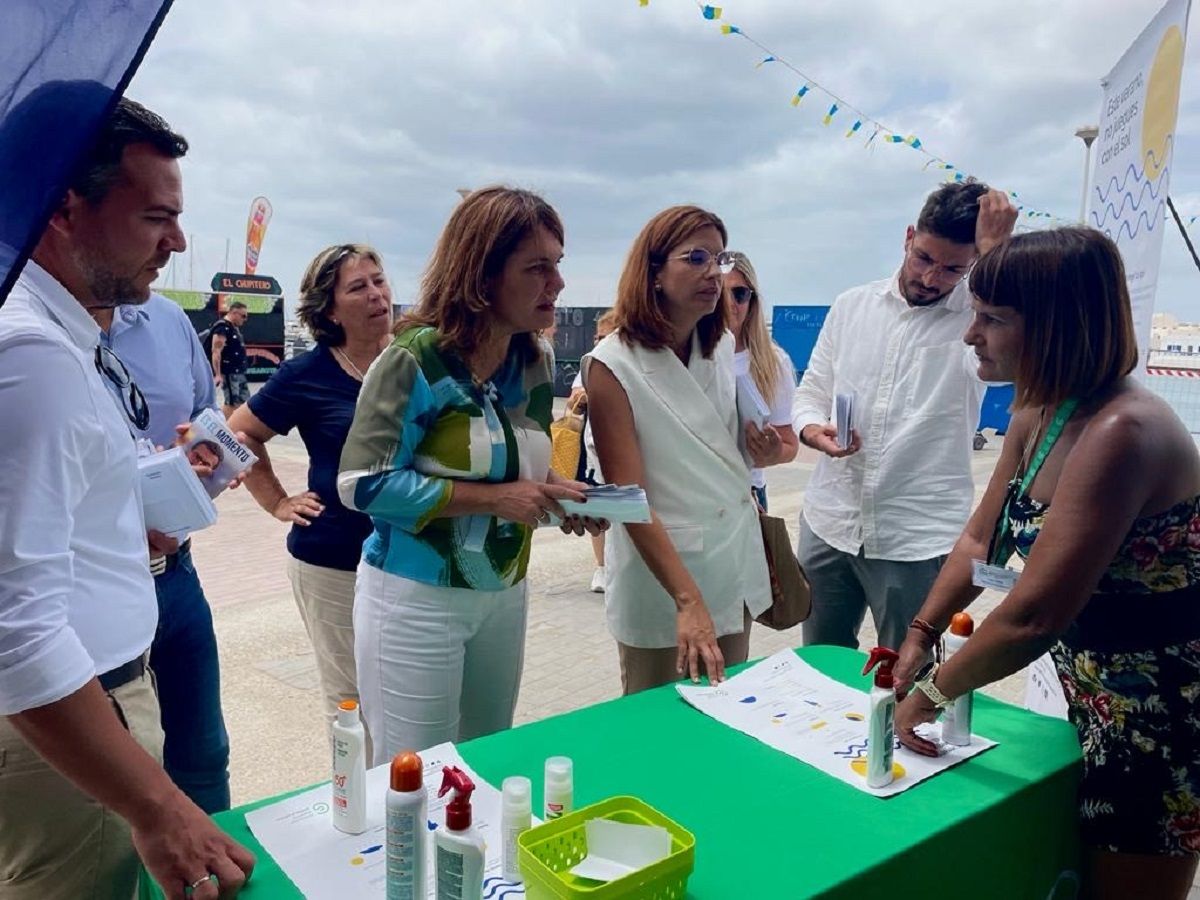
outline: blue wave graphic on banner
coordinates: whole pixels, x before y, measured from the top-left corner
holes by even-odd
[[[1126,193],[1122,199],[1120,209],[1114,208],[1113,203],[1106,203],[1102,215],[1098,216],[1096,210],[1092,210],[1091,217],[1095,227],[1103,229],[1108,223],[1110,217],[1117,220],[1124,219],[1127,205],[1131,207],[1131,212],[1139,212],[1148,192],[1152,201],[1158,201],[1160,193],[1165,189],[1161,186],[1167,182],[1164,176],[1169,175],[1169,170],[1164,170],[1159,179],[1155,182],[1143,179],[1141,191],[1135,200],[1132,192]],[[1159,201],[1161,207],[1164,201]]]
[[[1102,190],[1098,184],[1093,186],[1100,203],[1106,203],[1113,190],[1124,191],[1130,177],[1134,177],[1138,182],[1144,181],[1144,170],[1139,170],[1134,163],[1129,163],[1122,182],[1118,185],[1116,175],[1111,176],[1106,191]],[[1173,134],[1167,137],[1167,148],[1164,154],[1163,165],[1170,154],[1173,143]],[[1155,168],[1159,168],[1159,161],[1154,151],[1150,149],[1146,155],[1153,161]]]

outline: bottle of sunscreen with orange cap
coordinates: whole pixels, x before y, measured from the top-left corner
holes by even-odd
[[[955,746],[968,746],[971,741],[973,702],[973,692],[968,692],[954,699],[954,703],[945,709],[942,718],[942,739],[945,743]],[[943,661],[948,660],[964,646],[973,632],[974,625],[971,616],[964,612],[958,612],[952,617],[949,627],[943,638]]]
[[[426,857],[427,853],[427,795],[423,785],[423,762],[415,752],[406,751],[394,756],[390,768],[389,789],[386,794],[386,853],[387,861],[386,900],[423,900],[427,895]]]
[[[336,719],[332,727],[332,817],[334,826],[345,833],[358,834],[366,830],[366,789],[365,732],[360,717],[358,703],[353,700],[344,700],[339,705]]]

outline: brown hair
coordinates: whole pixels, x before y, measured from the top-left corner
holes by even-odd
[[[772,402],[779,384],[780,360],[776,347],[767,328],[762,309],[762,298],[755,269],[745,253],[734,251],[734,270],[742,274],[752,292],[742,330],[746,347],[749,352],[751,376],[763,397]],[[733,301],[727,284],[723,289],[723,302],[732,305]],[[729,320],[732,326],[732,313]]]
[[[354,258],[367,258],[383,269],[382,257],[374,248],[364,244],[346,243],[331,246],[321,251],[309,264],[300,285],[300,298],[296,313],[298,319],[309,331],[317,342],[329,346],[339,346],[346,342],[345,332],[341,325],[332,321],[328,313],[334,304],[335,287],[342,267],[347,260]]]
[[[727,231],[721,219],[712,213],[695,206],[677,206],[658,212],[643,228],[632,245],[618,283],[616,302],[613,309],[614,320],[623,341],[628,344],[638,344],[654,351],[670,346],[672,334],[670,324],[663,312],[654,285],[656,272],[666,263],[669,251],[703,227],[715,227],[720,234],[724,245],[727,240]],[[709,358],[727,329],[727,310],[724,301],[718,302],[715,311],[700,319],[697,326],[703,356]]]
[[[414,309],[403,315],[394,330],[397,334],[415,325],[433,326],[439,333],[439,344],[467,357],[476,350],[491,328],[490,299],[490,281],[500,275],[507,261],[519,244],[540,226],[545,227],[561,244],[564,240],[564,228],[556,211],[541,197],[529,191],[498,186],[490,186],[469,193],[455,209],[443,230],[422,279],[418,301]],[[532,332],[514,339],[524,349],[526,360],[537,360],[540,356],[538,333]]]
[[[1086,398],[1107,389],[1134,369],[1139,358],[1124,267],[1115,243],[1099,231],[1078,226],[1018,234],[989,251],[976,264],[969,277],[970,290],[982,303],[1016,309],[1024,317],[1024,337],[1016,379],[1016,408],[1059,403],[1070,397]]]

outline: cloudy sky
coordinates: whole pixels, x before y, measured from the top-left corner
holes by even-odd
[[[865,137],[843,138],[852,119],[820,124],[829,99],[814,91],[797,110],[788,103],[800,80],[775,63],[755,69],[763,52],[702,18],[692,0],[560,0],[395,2],[388,0],[177,0],[128,93],[165,115],[192,143],[185,162],[186,228],[194,250],[175,264],[174,284],[185,288],[191,270],[199,287],[224,265],[227,237],[233,267],[242,260],[247,209],[255,195],[269,196],[275,210],[259,265],[293,296],[309,258],[330,243],[367,240],[382,251],[398,302],[408,302],[458,188],[502,182],[540,190],[561,212],[567,227],[564,305],[609,304],[628,244],[651,214],[672,203],[695,202],[719,212],[730,229],[730,243],[755,261],[767,300],[776,304],[826,304],[848,286],[888,275],[899,262],[904,229],[939,178],[920,153],[901,145],[864,149]],[[728,0],[724,18],[889,127],[918,135],[930,150],[991,184],[1018,192],[1024,203],[1070,218],[1078,215],[1084,160],[1075,127],[1098,120],[1102,78],[1161,5],[1159,0],[998,0],[958,5],[922,0]],[[1200,214],[1200,55],[1194,45],[1186,59],[1171,192],[1183,216]],[[1200,277],[1173,225],[1165,237],[1157,308],[1200,321]],[[1190,44],[1200,37],[1193,15]]]

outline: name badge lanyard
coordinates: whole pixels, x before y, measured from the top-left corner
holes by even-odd
[[[1027,495],[1029,489],[1079,403],[1078,398],[1068,398],[1059,407],[1021,480],[1015,496],[1019,497]],[[1010,489],[992,535],[988,553],[988,564],[1003,567],[1015,551],[1015,543],[1009,527],[1009,512],[1015,493]]]

